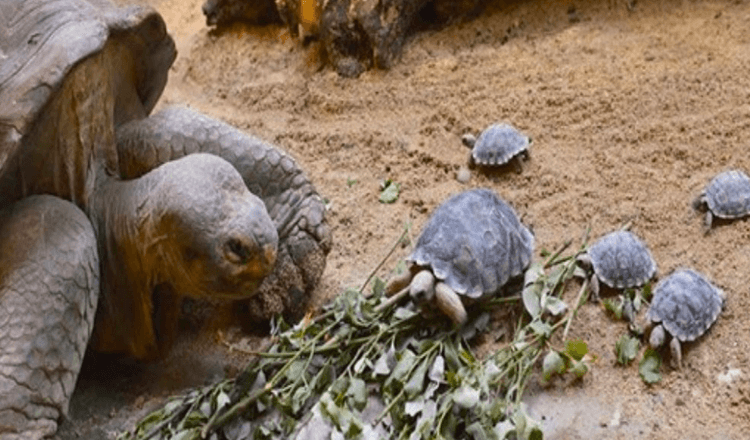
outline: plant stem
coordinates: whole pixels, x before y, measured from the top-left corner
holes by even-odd
[[[562,339],[564,342],[567,338],[568,333],[573,320],[581,304],[583,298],[588,289],[588,278],[585,278],[578,295],[576,299],[574,308],[573,308],[565,326],[562,337]]]
[[[408,232],[409,228],[407,226],[388,252],[366,279],[360,288],[358,293],[363,294],[364,290],[370,281],[375,275],[380,268],[384,265],[387,260],[393,253],[404,238]],[[369,297],[369,294],[364,295]]]

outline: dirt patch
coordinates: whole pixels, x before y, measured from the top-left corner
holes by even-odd
[[[390,71],[368,71],[357,80],[343,79],[322,65],[314,44],[304,48],[281,27],[250,28],[239,25],[218,33],[204,28],[200,0],[152,0],[164,16],[181,52],[161,103],[183,103],[285,148],[300,162],[329,203],[334,242],[318,298],[362,282],[408,223],[416,236],[432,210],[447,197],[469,187],[490,187],[514,205],[526,223],[533,225],[539,249],[556,249],[567,239],[577,240],[588,226],[596,238],[628,221],[650,246],[663,276],[676,267],[690,266],[706,274],[728,293],[727,308],[706,336],[685,347],[683,370],[666,370],[662,382],[649,387],[639,379],[636,366],[616,367],[613,346],[626,327],[608,318],[599,304],[585,306],[570,335],[587,340],[598,361],[583,381],[534,390],[529,400],[532,414],[543,421],[550,438],[739,439],[750,433],[750,325],[745,308],[750,301],[750,224],[746,219],[723,224],[704,237],[701,216],[690,209],[690,202],[716,173],[731,168],[750,169],[750,20],[748,1],[637,1],[576,1],[532,0],[521,2],[495,2],[476,20],[417,35],[406,45],[401,61]],[[88,367],[78,387],[62,437],[109,438],[107,431],[145,411],[149,404],[189,383],[141,390],[119,379],[130,393],[106,406],[83,397],[108,393]],[[467,185],[454,178],[468,157],[459,136],[497,121],[508,121],[532,137],[531,158],[520,175],[512,170],[488,173],[474,171]],[[395,204],[378,203],[379,182],[387,177],[401,183],[402,195]],[[379,275],[384,276],[409,249],[399,249]],[[178,354],[172,362],[187,368]],[[217,361],[212,374],[223,374]]]

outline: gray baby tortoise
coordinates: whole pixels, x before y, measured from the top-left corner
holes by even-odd
[[[681,342],[693,341],[705,333],[716,320],[722,310],[726,296],[724,292],[712,284],[698,272],[690,269],[679,269],[658,283],[654,291],[654,296],[646,316],[652,327],[649,339],[649,343],[652,348],[657,348],[663,345],[667,334],[671,335],[672,339],[670,343],[673,364],[680,368],[682,364]]]
[[[639,287],[655,276],[657,269],[656,264],[647,246],[634,234],[624,229],[606,234],[590,247],[587,252],[578,257],[578,261],[586,268],[593,271],[590,281],[590,286],[594,300],[599,299],[600,281],[611,288],[624,289]]]
[[[514,209],[489,189],[473,189],[454,195],[437,208],[421,234],[413,251],[407,259],[409,270],[389,282],[386,291],[390,294],[408,287],[410,296],[427,312],[434,304],[457,325],[463,324],[468,318],[462,300],[471,301],[495,294],[512,278],[521,274],[531,261],[534,245],[534,238],[529,229],[520,222]]]
[[[516,170],[520,172],[522,168],[521,159],[529,159],[528,149],[531,142],[530,138],[524,135],[510,125],[496,123],[487,128],[476,138],[471,134],[462,135],[462,141],[466,147],[473,149],[468,157],[470,166],[478,165],[483,166],[501,166],[513,161]]]
[[[705,222],[705,232],[709,231],[712,225],[714,217],[729,219],[741,218],[750,214],[750,179],[744,172],[737,170],[731,170],[719,174],[712,179],[698,198],[694,199],[693,206],[696,210],[706,211]]]
[[[118,9],[103,0],[2,0],[0,8],[0,155],[0,439],[37,439],[54,435],[59,419],[65,414],[87,347],[144,359],[162,355],[175,335],[182,297],[254,301],[258,298],[289,298],[280,307],[302,308],[323,270],[330,242],[322,200],[298,165],[287,154],[228,125],[183,108],[172,108],[150,115],[165,86],[176,52],[162,17],[151,8],[135,6]],[[258,310],[273,300],[259,302]]]

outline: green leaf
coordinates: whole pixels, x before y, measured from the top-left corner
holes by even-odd
[[[183,430],[171,437],[170,436],[171,440],[195,440],[200,439],[200,428],[193,428],[191,429]]]
[[[439,383],[445,382],[444,381],[445,362],[442,355],[438,355],[433,362],[428,374],[429,379],[434,382]]]
[[[347,396],[351,398],[353,405],[356,409],[360,411],[364,409],[367,403],[368,392],[365,381],[357,377],[353,377],[350,382],[349,387],[347,391]]]
[[[473,423],[466,428],[466,433],[470,435],[474,440],[487,440],[491,437],[489,437],[481,423],[477,421]]]
[[[223,391],[221,391],[218,395],[216,399],[216,411],[220,410],[230,402],[229,396]]]
[[[579,361],[574,361],[572,365],[569,370],[572,373],[579,378],[583,377],[589,370],[588,364],[584,359]]]
[[[610,313],[618,320],[622,319],[623,313],[623,304],[622,300],[616,302],[616,301],[610,298],[606,298],[602,300],[605,309]]]
[[[526,272],[524,279],[524,288],[522,292],[522,299],[526,310],[533,319],[539,317],[542,311],[540,300],[543,288],[543,283],[537,281],[544,275],[541,263],[533,263]]]
[[[499,440],[505,440],[509,434],[516,432],[514,424],[509,420],[505,420],[500,422],[495,425],[493,429],[496,436]]]
[[[400,307],[396,309],[394,313],[394,317],[398,320],[406,320],[411,318],[417,315],[417,312],[416,312],[405,307]]]
[[[358,183],[358,181],[357,179],[347,178],[347,179],[346,183],[348,187],[352,187],[354,185]]]
[[[561,374],[565,372],[565,362],[562,356],[556,351],[552,350],[545,357],[543,361],[542,372],[543,382],[549,382],[554,374]]]
[[[618,364],[626,365],[633,361],[636,357],[639,349],[639,339],[631,337],[624,333],[616,344],[615,349]]]
[[[544,309],[553,316],[559,316],[565,313],[568,307],[566,303],[558,298],[554,296],[547,296],[545,299]]]
[[[424,384],[427,371],[430,365],[429,359],[424,359],[417,367],[412,374],[409,380],[404,387],[404,391],[408,399],[414,398],[424,390]]]
[[[396,361],[395,356],[395,351],[392,345],[389,350],[381,354],[377,360],[373,369],[373,377],[379,375],[386,375],[390,374],[392,370],[392,366],[395,366]]]
[[[465,409],[470,409],[476,406],[479,401],[480,395],[479,390],[468,386],[463,386],[453,392],[452,396],[453,400],[460,408]]]
[[[647,301],[651,299],[652,297],[652,289],[651,282],[647,282],[643,287],[641,290],[641,296]]]
[[[382,296],[385,288],[386,284],[382,279],[376,276],[373,280],[372,283],[372,293],[377,297],[378,297]]]
[[[394,203],[398,198],[400,190],[400,184],[393,181],[389,179],[384,184],[383,190],[381,192],[379,199],[380,203]]]
[[[414,353],[410,349],[406,349],[401,352],[401,357],[398,361],[390,375],[386,383],[387,384],[393,381],[401,382],[412,369],[418,360]]]
[[[644,356],[639,365],[639,372],[644,382],[651,384],[660,381],[661,377],[660,371],[661,359],[659,355],[655,350],[647,349],[644,354]]]
[[[562,282],[564,277],[566,273],[566,267],[563,265],[558,265],[551,270],[547,278],[547,286],[551,289],[553,288]]]
[[[588,352],[588,348],[586,342],[582,340],[569,340],[566,342],[565,353],[572,358],[580,361]]]
[[[540,336],[547,338],[551,335],[552,329],[550,325],[540,320],[536,320],[527,325],[531,328],[534,333]]]
[[[424,408],[425,400],[421,398],[416,400],[406,402],[404,407],[406,415],[410,416],[414,416],[420,413]]]

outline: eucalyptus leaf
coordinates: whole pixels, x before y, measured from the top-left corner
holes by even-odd
[[[522,292],[522,298],[525,309],[534,320],[541,315],[542,309],[540,302],[543,286],[539,283],[534,282],[525,286]]]
[[[588,347],[586,342],[582,340],[569,340],[566,342],[565,353],[573,359],[577,360],[581,360],[588,352]]]
[[[393,382],[397,382],[401,383],[406,376],[414,367],[418,360],[415,354],[410,349],[406,349],[401,352],[401,356],[385,383],[386,386],[393,386]]]
[[[509,434],[516,432],[515,425],[509,420],[505,420],[500,422],[495,425],[493,429],[496,436],[499,440],[504,440],[508,438]]]
[[[540,336],[547,338],[551,335],[552,329],[550,325],[545,322],[541,320],[536,320],[527,325],[531,328],[534,333]]]
[[[586,374],[587,374],[589,370],[589,366],[585,360],[580,360],[578,361],[574,361],[568,370],[572,373],[578,378],[582,378]]]
[[[635,359],[638,353],[639,347],[639,339],[623,334],[616,344],[615,349],[618,364],[627,365]]]
[[[468,386],[463,386],[456,390],[452,394],[452,399],[460,408],[465,409],[470,409],[476,406],[479,401],[480,394],[478,390]]]
[[[390,180],[387,180],[380,194],[379,201],[382,203],[393,203],[398,199],[400,190],[400,184]]]
[[[399,320],[406,320],[411,318],[417,315],[417,312],[411,310],[406,307],[398,307],[394,313],[394,317]]]
[[[622,319],[623,315],[623,305],[622,301],[616,301],[610,298],[606,298],[601,301],[608,312],[609,312],[618,320]]]
[[[481,423],[477,421],[469,425],[466,429],[466,433],[470,435],[474,440],[487,440],[491,437],[489,437]]]
[[[561,316],[567,311],[568,307],[566,303],[558,298],[554,296],[546,296],[544,306],[545,311],[549,313],[553,316]]]
[[[444,359],[442,355],[438,355],[434,360],[432,365],[429,371],[428,376],[431,381],[438,383],[445,383],[444,379],[445,363]]]
[[[376,297],[382,296],[383,292],[384,292],[386,283],[380,278],[376,276],[373,280],[372,283],[372,291],[373,295],[378,296]]]
[[[196,428],[192,428],[194,429],[189,429],[183,430],[170,437],[171,440],[195,440],[200,439],[200,429]]]
[[[661,377],[660,371],[661,359],[658,352],[651,349],[647,349],[639,365],[639,372],[644,382],[651,384],[660,381]]]
[[[404,386],[404,391],[408,399],[412,399],[424,390],[424,385],[425,379],[430,363],[428,359],[422,359],[421,361],[412,374],[408,382]]]
[[[349,387],[347,391],[347,396],[350,397],[354,407],[358,410],[363,410],[367,403],[367,399],[368,395],[367,387],[365,381],[357,377],[353,377],[350,382]]]
[[[566,368],[564,359],[557,351],[552,350],[544,357],[542,370],[542,376],[544,381],[547,382],[551,380],[552,376],[556,374],[560,374],[564,373]]]
[[[420,399],[415,400],[406,402],[405,407],[405,414],[409,416],[415,416],[420,413],[421,413],[424,408],[425,403],[424,399]]]

